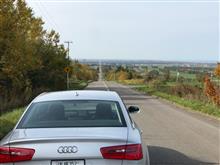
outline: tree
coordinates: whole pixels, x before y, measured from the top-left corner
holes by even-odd
[[[220,88],[220,62],[218,63],[217,64],[217,65],[214,71],[215,76],[218,78],[218,84]]]
[[[211,81],[208,75],[207,77],[206,75],[204,84],[205,89],[204,87],[204,92],[209,99],[213,101],[213,103],[218,104],[216,105],[220,105],[220,96],[218,92],[216,90],[213,83]]]
[[[216,92],[214,86],[209,77],[210,76],[206,76],[205,79],[205,86],[204,90],[206,95],[211,98],[215,96],[216,94]]]
[[[0,91],[1,89],[0,98],[0,105],[7,104],[7,103],[16,106],[24,105],[27,100],[31,99],[34,95],[46,90],[60,90],[65,89],[66,78],[63,69],[69,61],[66,57],[66,51],[63,45],[59,44],[59,35],[55,31],[47,32],[43,29],[43,20],[34,16],[32,9],[28,7],[24,0],[1,0],[0,3]]]
[[[170,80],[170,70],[166,68],[164,68],[163,72],[164,80],[166,81]]]
[[[88,65],[82,64],[81,65],[78,61],[74,61],[76,62],[72,63],[71,67],[73,68],[73,72],[69,75],[75,78],[74,79],[87,81],[90,80],[97,80],[98,76],[97,74],[97,70],[93,69],[91,69]]]
[[[159,76],[159,71],[157,70],[153,70],[149,72],[148,73],[146,77],[146,81],[151,81],[149,80],[157,79]]]
[[[218,63],[217,64],[217,65],[215,69],[214,73],[219,79],[220,77],[220,62]]]
[[[125,71],[122,70],[117,73],[118,80],[127,80],[128,78],[128,73]]]

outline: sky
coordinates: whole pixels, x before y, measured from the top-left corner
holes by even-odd
[[[177,1],[167,0],[156,0],[152,1],[148,0],[135,1],[121,0],[101,0],[97,1],[91,0],[31,0],[27,0],[28,4],[33,10],[36,16],[42,17],[45,22],[45,29],[55,29],[60,35],[62,44],[65,41],[74,41],[70,46],[70,56],[74,59],[123,59],[136,60],[140,59],[147,60],[160,60],[183,61],[220,61],[219,48],[219,5],[217,1],[213,0],[181,0]]]

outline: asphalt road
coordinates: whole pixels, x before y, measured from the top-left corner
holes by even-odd
[[[143,138],[149,150],[151,165],[209,165],[220,164],[220,122],[214,119],[196,112],[188,111],[165,101],[160,100],[154,97],[148,96],[135,91],[129,87],[113,82],[108,82],[101,81],[92,83],[86,88],[93,90],[109,90],[118,92],[123,99],[126,105],[138,105],[141,109],[142,112],[131,116],[143,131]]]

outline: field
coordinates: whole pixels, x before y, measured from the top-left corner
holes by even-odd
[[[204,68],[204,70],[200,71],[200,68],[179,67],[173,66],[174,67],[156,66],[151,66],[146,69],[145,67],[145,75],[139,68],[139,74],[141,74],[143,78],[134,78],[121,80],[118,78],[122,77],[119,74],[117,81],[126,85],[132,85],[136,90],[144,92],[148,94],[157,96],[161,98],[165,99],[177,104],[191,109],[195,111],[199,111],[206,114],[219,118],[220,118],[220,109],[218,101],[217,102],[220,89],[220,85],[219,80],[214,74],[214,68]],[[207,87],[205,79],[207,75],[210,77],[210,84],[212,84],[212,87]],[[211,96],[210,89],[211,91],[215,90],[214,94],[215,93],[217,100],[212,100],[214,99],[209,97]],[[137,72],[132,74],[137,75]],[[123,70],[126,72],[126,69]],[[209,92],[208,94],[205,92]]]

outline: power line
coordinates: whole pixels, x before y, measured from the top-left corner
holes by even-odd
[[[52,21],[52,20],[48,14],[46,12],[45,6],[44,8],[41,3],[39,2],[41,1],[35,1],[35,4],[39,10],[42,16],[44,16],[44,20],[43,21],[48,23],[48,25],[49,23],[53,30],[54,27],[54,29],[58,29],[59,30],[58,26],[53,22]]]
[[[44,12],[40,5],[39,6],[39,1],[35,1],[35,3],[36,7],[40,10],[39,11],[42,19],[42,16],[44,16],[43,21],[49,23],[51,27],[52,26],[53,28],[54,24],[53,26],[52,22],[50,22],[50,21],[47,17],[45,13],[44,15]]]
[[[44,4],[40,1],[39,2],[39,3],[45,12],[49,19],[55,26],[60,32],[60,33],[63,32],[59,25],[58,25],[54,19],[50,14]]]

